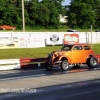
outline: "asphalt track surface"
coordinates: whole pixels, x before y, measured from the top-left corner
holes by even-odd
[[[71,68],[69,71],[62,71],[62,70],[58,68],[54,68],[52,71],[48,71],[44,69],[40,69],[36,70],[32,69],[23,70],[19,70],[1,71],[0,74],[0,100],[39,100],[100,100],[100,66],[99,66],[95,69],[88,69],[88,67],[86,66],[82,66],[82,68],[76,69]]]

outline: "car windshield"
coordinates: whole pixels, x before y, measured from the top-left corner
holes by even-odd
[[[64,50],[68,51],[72,49],[73,45],[66,45],[68,46],[64,46],[60,49],[63,50],[66,51]]]

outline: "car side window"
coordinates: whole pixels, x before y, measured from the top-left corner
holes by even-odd
[[[84,46],[84,50],[90,50],[90,47],[88,46]]]
[[[64,50],[69,50],[69,47],[65,47]]]
[[[82,50],[82,46],[76,46],[72,49],[75,50]]]
[[[63,50],[71,50],[71,47],[64,47]]]

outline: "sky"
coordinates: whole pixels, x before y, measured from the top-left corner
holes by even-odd
[[[64,0],[64,2],[62,4],[63,6],[68,5],[70,4],[71,0]],[[38,0],[41,1],[43,0]]]
[[[72,0],[64,0],[66,1],[61,4],[63,5],[69,5],[71,1]]]

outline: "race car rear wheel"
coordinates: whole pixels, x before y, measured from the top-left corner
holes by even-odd
[[[98,63],[97,59],[94,57],[92,57],[87,60],[87,64],[89,68],[93,68],[97,67]]]
[[[61,65],[60,65],[62,70],[64,71],[68,70],[69,66],[69,64],[67,60],[62,60]]]

